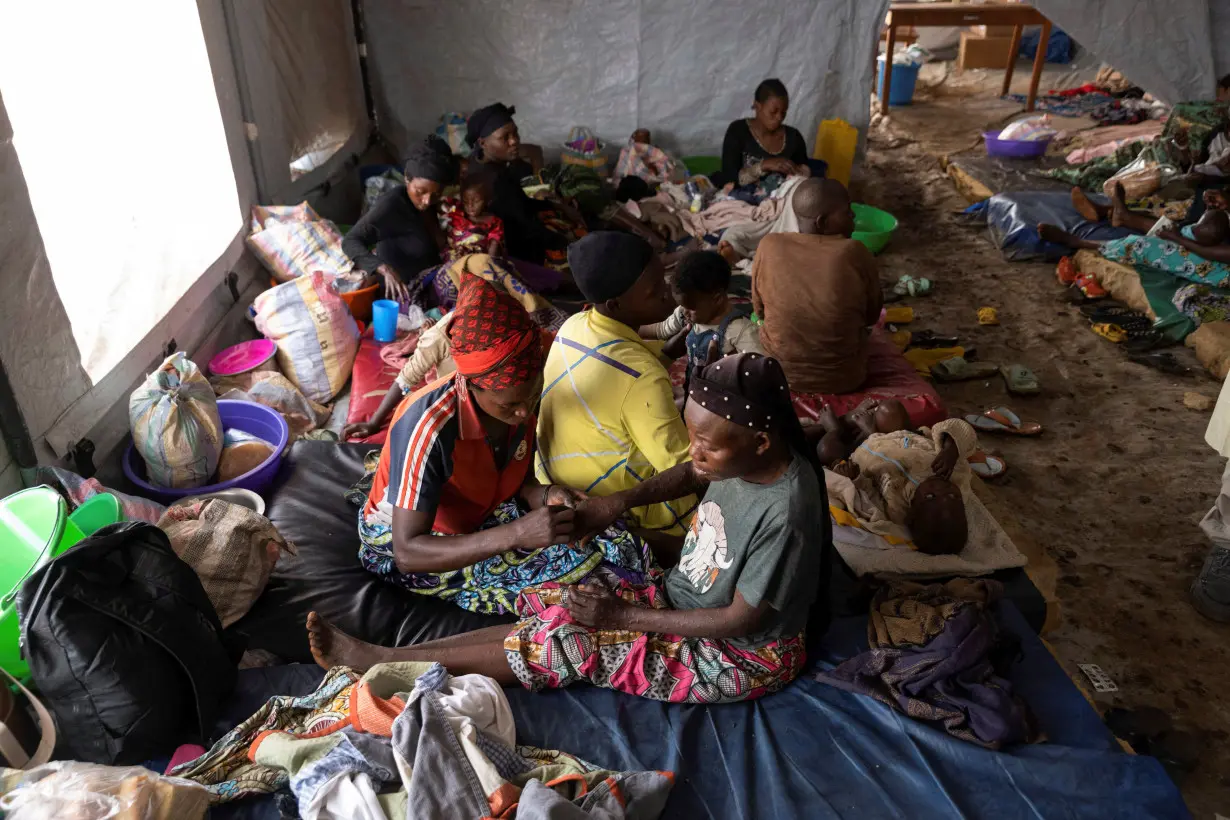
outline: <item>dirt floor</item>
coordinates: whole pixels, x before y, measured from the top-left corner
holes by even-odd
[[[950,83],[872,126],[865,169],[854,185],[857,198],[896,214],[901,226],[879,263],[885,284],[907,273],[933,279],[934,295],[906,300],[918,314],[912,328],[957,334],[983,361],[1026,364],[1040,377],[1044,393],[1032,399],[1008,396],[1000,379],[939,387],[954,416],[1004,404],[1046,428],[1040,439],[982,436],[983,445],[1008,460],[1009,474],[979,493],[1036,568],[1040,588],[1052,584],[1059,609],[1046,638],[1069,674],[1092,693],[1076,665],[1096,663],[1119,685],[1118,693],[1092,695],[1099,709],[1159,707],[1178,728],[1196,733],[1204,751],[1196,771],[1176,778],[1196,818],[1230,814],[1230,627],[1203,619],[1188,604],[1188,589],[1209,548],[1197,525],[1216,495],[1223,464],[1202,439],[1210,414],[1185,408],[1183,395],[1191,390],[1216,399],[1220,387],[1183,347],[1175,353],[1198,374],[1188,378],[1174,377],[1131,363],[1116,346],[1094,335],[1075,308],[1066,305],[1052,265],[1005,262],[987,238],[985,228],[967,226],[955,215],[967,205],[941,170],[937,155],[972,143],[978,130],[1017,111],[975,81],[960,89]],[[979,327],[975,311],[984,305],[998,308],[1002,325]]]

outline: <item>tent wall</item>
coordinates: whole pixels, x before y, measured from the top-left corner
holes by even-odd
[[[239,310],[224,280],[230,271],[239,273],[238,289],[249,302],[261,286],[255,263],[244,252],[240,225],[233,242],[124,361],[96,385],[84,373],[65,311],[53,282],[8,120],[0,100],[0,251],[0,359],[5,363],[15,396],[43,462],[63,456],[75,442],[88,435],[95,441],[100,457],[127,432],[126,396],[160,360],[163,348],[174,338],[179,349],[194,350],[205,341],[228,313]],[[246,212],[257,196],[243,127],[238,88],[220,0],[199,0],[198,6],[242,210]],[[7,454],[0,454],[0,489],[12,486],[15,468]],[[167,190],[170,197],[191,197],[191,175]],[[83,205],[95,196],[94,207],[105,207],[106,192],[87,189],[82,188]]]
[[[791,93],[790,121],[811,144],[820,120],[837,116],[862,128],[868,123],[874,42],[887,6],[887,0],[778,0],[772,4],[730,0],[676,3],[653,0],[535,0],[495,2],[484,0],[374,0],[363,3],[370,78],[380,132],[401,152],[434,128],[445,111],[468,111],[497,100],[516,106],[522,139],[543,145],[551,158],[573,125],[587,125],[611,145],[611,160],[636,127],[649,127],[657,143],[684,154],[717,154],[728,122],[748,114],[754,89],[763,78],[780,77]]]
[[[336,172],[340,165],[366,146],[370,133],[350,0],[223,0],[239,76],[243,112],[252,146],[252,158],[262,203],[296,203]],[[291,163],[316,151],[328,157],[305,174],[292,170]]]
[[[1220,63],[1222,73],[1229,72],[1230,44],[1224,36],[1230,23],[1230,0],[1173,0],[1163,3],[1150,0],[1034,0],[1033,4],[1055,23],[1102,60],[1120,70],[1133,82],[1169,103],[1212,98],[1219,74],[1214,63]],[[1222,53],[1215,62],[1214,46]]]

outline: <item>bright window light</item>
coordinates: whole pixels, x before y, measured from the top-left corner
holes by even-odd
[[[21,0],[0,0],[0,89],[56,287],[66,310],[84,369],[96,384],[144,338],[229,245],[244,223],[196,2],[192,0],[139,0],[67,4]]]

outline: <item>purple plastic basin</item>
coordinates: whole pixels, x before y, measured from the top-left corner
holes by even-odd
[[[1014,158],[1036,158],[1044,155],[1052,138],[1048,137],[1044,139],[1034,141],[1018,140],[1001,140],[994,133],[984,132],[983,136],[986,144],[987,155]]]
[[[122,465],[126,477],[140,490],[140,494],[159,501],[169,503],[188,496],[201,495],[236,487],[250,490],[260,495],[270,486],[276,474],[289,438],[288,424],[277,411],[258,403],[236,400],[217,400],[217,406],[224,429],[238,429],[255,435],[274,445],[274,450],[270,457],[249,472],[228,481],[191,488],[166,488],[151,484],[146,478],[146,464],[132,444],[128,446]]]

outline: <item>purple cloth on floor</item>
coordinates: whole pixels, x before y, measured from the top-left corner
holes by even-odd
[[[922,647],[872,649],[840,664],[835,669],[816,672],[816,679],[844,690],[871,697],[915,719],[934,725],[955,737],[994,749],[1006,743],[1024,742],[1031,736],[1030,719],[1022,701],[1014,696],[1011,683],[1002,676],[991,658],[1000,639],[998,626],[989,612],[968,603],[947,620],[942,631]]]
[[[552,291],[558,288],[564,280],[564,275],[560,272],[538,264],[517,259],[509,259],[523,283],[538,294]]]

